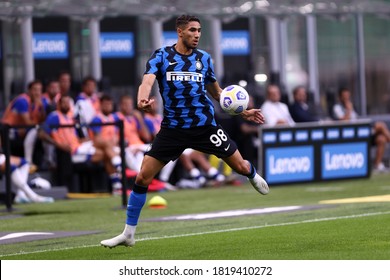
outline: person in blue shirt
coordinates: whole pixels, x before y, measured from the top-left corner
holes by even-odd
[[[126,223],[124,231],[116,237],[101,241],[101,245],[111,248],[118,246],[133,246],[135,242],[134,236],[140,213],[145,202],[149,184],[159,171],[169,162],[178,158],[187,147],[209,154],[213,154],[221,158],[238,173],[247,177],[254,188],[261,194],[267,194],[269,190],[268,184],[257,172],[254,166],[249,162],[243,159],[235,144],[221,126],[216,123],[213,103],[206,94],[207,91],[215,100],[219,100],[222,90],[215,77],[211,56],[206,52],[197,48],[201,34],[201,26],[200,21],[196,16],[182,15],[176,19],[176,27],[178,39],[176,44],[158,49],[148,60],[142,82],[138,90],[137,105],[139,109],[146,112],[151,111],[154,101],[150,96],[153,84],[157,79],[163,102],[163,118],[160,130],[153,141],[151,148],[145,155],[140,171],[136,177],[134,186],[128,202]],[[259,109],[245,110],[241,115],[244,119],[264,124],[264,118]]]
[[[315,112],[313,108],[311,108],[307,101],[307,93],[305,87],[301,86],[298,86],[293,89],[293,95],[294,101],[292,105],[290,107],[290,113],[292,117],[295,122],[314,122],[319,121],[319,119]]]

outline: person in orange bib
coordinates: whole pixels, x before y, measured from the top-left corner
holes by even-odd
[[[27,87],[28,88],[27,92],[19,95],[12,100],[7,107],[2,118],[2,122],[11,126],[26,125],[37,125],[43,122],[46,116],[44,104],[42,97],[42,83],[38,80],[34,80],[29,83]],[[37,129],[32,127],[28,128],[10,129],[10,140],[15,141],[22,140],[24,149],[23,151],[24,157],[34,170],[36,167],[32,162],[35,144],[37,137]]]
[[[89,137],[96,142],[103,141],[108,141],[112,143],[115,147],[119,142],[118,127],[114,125],[106,125],[101,126],[95,125],[97,126],[89,126]],[[113,113],[114,103],[111,97],[107,95],[103,95],[100,99],[101,109],[94,117],[91,122],[91,124],[98,124],[113,123],[117,121]]]
[[[150,143],[152,137],[145,123],[142,115],[140,111],[134,109],[134,105],[133,98],[127,95],[120,97],[119,106],[119,111],[114,114],[115,118],[118,120],[124,120],[124,133],[125,141],[127,145],[126,150],[126,163],[129,168],[138,172],[140,171],[140,167],[145,153],[150,145],[145,143]]]
[[[113,188],[121,189],[121,182],[119,173],[121,166],[121,158],[114,150],[112,144],[106,141],[95,142],[86,138],[87,139],[80,139],[77,135],[76,129],[73,127],[55,127],[59,125],[74,125],[74,119],[69,117],[68,113],[70,108],[70,96],[61,96],[59,103],[59,109],[51,113],[47,118],[44,128],[41,132],[41,137],[45,140],[53,144],[60,149],[70,153],[73,163],[92,162],[104,162],[106,170],[110,177]]]

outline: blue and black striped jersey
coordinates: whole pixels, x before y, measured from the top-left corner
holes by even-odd
[[[178,53],[173,46],[169,46],[156,50],[147,63],[145,74],[155,74],[158,82],[161,96],[162,96],[164,108],[162,126],[172,128],[187,128],[204,126],[209,125],[216,126],[214,115],[214,107],[212,102],[206,94],[205,84],[216,82],[214,70],[210,55],[206,52],[198,49],[194,49],[191,55],[183,55]]]

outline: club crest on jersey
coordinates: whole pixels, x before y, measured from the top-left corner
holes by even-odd
[[[201,61],[197,60],[195,63],[195,66],[197,70],[201,70],[203,67],[203,65]]]

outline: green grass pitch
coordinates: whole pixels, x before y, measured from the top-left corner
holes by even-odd
[[[164,209],[150,209],[146,205],[141,215],[136,237],[136,245],[131,248],[120,247],[112,249],[103,248],[99,245],[100,241],[118,234],[123,230],[126,212],[120,206],[122,199],[118,197],[60,200],[48,205],[16,205],[13,213],[21,217],[9,218],[10,214],[2,211],[1,232],[97,231],[99,233],[70,237],[48,239],[0,245],[0,259],[35,260],[211,260],[384,260],[390,260],[390,200],[390,174],[375,175],[368,179],[350,180],[272,187],[269,195],[265,196],[260,195],[248,184],[237,186],[229,186],[148,194],[148,200],[155,195],[160,195],[168,201],[168,207]],[[205,219],[161,221],[155,219],[172,216],[211,213],[221,211],[244,210],[288,206],[303,206],[298,210]],[[326,200],[338,200],[356,198],[348,203],[337,201],[330,203],[322,203]],[[361,198],[374,197],[370,202]]]

